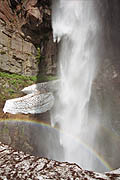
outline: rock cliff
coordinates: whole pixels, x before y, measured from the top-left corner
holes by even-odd
[[[24,0],[26,1],[20,0],[1,0],[0,3],[0,70],[12,73],[27,75],[36,75],[39,73],[43,73],[44,68],[44,73],[49,74],[55,74],[56,68],[55,56],[56,46],[53,42],[52,38],[51,17],[50,0],[43,1],[31,0]]]
[[[50,0],[44,0],[40,1],[34,0],[1,0],[0,3],[0,71],[5,71],[10,73],[14,73],[28,75],[36,75],[41,72],[42,73],[44,68],[44,73],[49,74],[55,74],[56,68],[56,45],[52,41],[51,16],[50,4]],[[96,99],[93,98],[95,103],[90,104],[91,106],[95,106],[99,101],[100,111],[98,107],[98,115],[102,117],[101,124],[109,129],[112,134],[114,132],[119,138],[120,134],[120,113],[119,109],[120,105],[120,89],[119,85],[120,79],[120,60],[119,62],[120,53],[119,49],[120,43],[119,29],[120,25],[119,16],[120,18],[119,10],[120,6],[119,4],[119,0],[105,0],[104,8],[101,6],[103,10],[100,14],[103,19],[103,36],[105,40],[104,45],[100,50],[102,62],[101,68],[94,83],[95,88],[97,92],[97,102],[96,104]],[[43,169],[39,171],[40,178],[44,180],[46,175],[48,172],[48,177],[54,179],[66,179],[66,175],[68,179],[78,179],[86,179],[91,177],[91,179],[120,179],[119,171],[115,173],[108,173],[103,177],[102,175],[98,176],[94,173],[82,170],[76,165],[69,165],[67,163],[63,164],[58,163],[58,169],[63,165],[66,169],[68,165],[69,170],[61,171],[60,172],[55,170],[56,166],[56,161],[49,161],[44,159],[45,163],[43,164],[45,165]],[[23,172],[25,166],[23,166],[23,169],[18,172],[16,171],[12,173],[12,168],[18,167],[15,163],[19,165],[19,159],[16,163],[16,159],[14,160],[14,152],[18,154],[18,160],[20,154],[11,149],[8,148],[8,146],[0,145],[4,149],[0,150],[3,155],[0,168],[4,166],[9,167],[0,169],[2,174],[3,178],[14,179],[18,176],[20,179],[19,174]],[[5,133],[1,132],[1,141],[6,143],[11,144],[11,140],[15,144],[14,147],[18,146],[15,139],[14,141],[9,138],[7,139],[6,133],[10,138],[9,134],[14,130],[9,131],[4,128]],[[28,161],[24,162],[29,163],[39,162],[32,155],[34,161],[29,161],[31,156],[26,157],[23,152],[22,157],[21,163],[28,157]],[[30,146],[26,143],[21,142],[24,146],[22,150],[27,149],[31,149],[28,151],[32,151]],[[26,175],[34,178],[33,172],[29,175],[30,169],[28,166],[27,172],[29,173]],[[102,144],[98,148],[98,152],[102,154],[104,149],[101,148]],[[37,172],[36,167],[40,165],[35,163],[33,166],[34,171]],[[53,162],[54,165],[48,168],[49,164]],[[78,171],[73,173],[74,166]],[[17,137],[16,133],[16,129],[15,132],[12,137]],[[109,150],[110,152],[111,145],[111,141],[108,139],[110,142],[110,146]],[[106,153],[109,157],[109,152],[108,153],[106,149]],[[100,140],[96,136],[96,141]],[[54,168],[51,173],[50,168]],[[9,155],[5,156],[7,151]],[[119,147],[117,143],[115,147]],[[8,160],[7,161],[6,157],[11,159]],[[107,117],[106,112],[109,112]],[[4,85],[8,88],[7,84]],[[114,154],[118,154],[115,151]],[[42,159],[39,161],[42,162]],[[105,10],[105,8],[109,8]],[[94,91],[93,94],[94,97]]]

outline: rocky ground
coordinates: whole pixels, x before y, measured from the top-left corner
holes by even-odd
[[[3,180],[17,180],[22,179],[22,180],[26,179],[37,180],[43,180],[48,179],[61,180],[65,179],[72,180],[99,180],[119,180],[120,178],[120,171],[119,169],[115,171],[103,174],[97,173],[94,172],[81,169],[78,165],[65,162],[59,162],[51,160],[49,160],[45,158],[40,158],[32,156],[31,156],[20,151],[18,152],[4,144],[0,143],[0,179]]]

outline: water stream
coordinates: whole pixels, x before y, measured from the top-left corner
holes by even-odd
[[[96,5],[96,1],[92,0],[60,0],[56,1],[57,0],[53,1],[52,17],[52,21],[53,33],[54,41],[60,42],[59,55],[59,66],[58,73],[61,80],[58,92],[58,97],[55,108],[51,119],[53,125],[57,124],[62,131],[71,136],[81,141],[81,147],[76,143],[62,133],[60,133],[60,142],[64,149],[64,161],[75,162],[84,168],[95,170],[100,170],[100,166],[96,158],[93,158],[92,153],[91,147],[94,146],[94,138],[97,126],[96,122],[92,120],[96,118],[89,110],[89,105],[91,94],[92,84],[96,74],[97,65],[99,61],[99,45],[101,34],[101,22],[98,15]]]

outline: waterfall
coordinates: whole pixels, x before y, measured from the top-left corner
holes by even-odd
[[[91,169],[93,170],[93,166],[97,167],[96,163],[96,159],[91,156],[90,147],[94,142],[94,136],[95,132],[93,132],[95,128],[91,128],[96,125],[94,124],[91,125],[93,116],[89,111],[89,105],[91,94],[92,85],[96,74],[96,70],[99,59],[98,53],[99,51],[99,44],[101,29],[101,22],[100,22],[96,7],[96,0],[54,0],[52,10],[52,19],[53,35],[54,41],[59,42],[59,65],[58,72],[60,79],[60,84],[58,90],[58,96],[54,112],[53,112],[51,120],[53,125],[57,124],[61,130],[60,137],[60,142],[64,149],[64,161],[75,162],[84,168]],[[62,132],[66,132],[66,136],[62,133]],[[77,141],[80,141],[80,144],[78,145]],[[73,143],[73,138],[75,140]]]

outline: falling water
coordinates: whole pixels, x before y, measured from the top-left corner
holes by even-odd
[[[94,133],[91,125],[93,116],[89,114],[89,103],[91,95],[92,84],[95,77],[98,60],[100,29],[100,23],[98,15],[96,8],[96,0],[54,0],[53,3],[52,24],[53,30],[54,41],[60,42],[59,59],[59,68],[58,72],[61,80],[58,92],[58,97],[55,110],[52,116],[52,123],[58,125],[62,132],[65,132],[68,136],[64,136],[63,133],[60,134],[60,142],[64,149],[64,161],[75,162],[81,166],[88,169],[93,169],[93,166],[97,167],[96,163],[95,165],[96,160],[91,157],[91,153],[86,150],[88,146],[94,144]],[[79,139],[82,145],[79,145],[69,138],[67,137],[70,136],[75,138],[73,139]],[[86,144],[89,143],[89,145]]]

